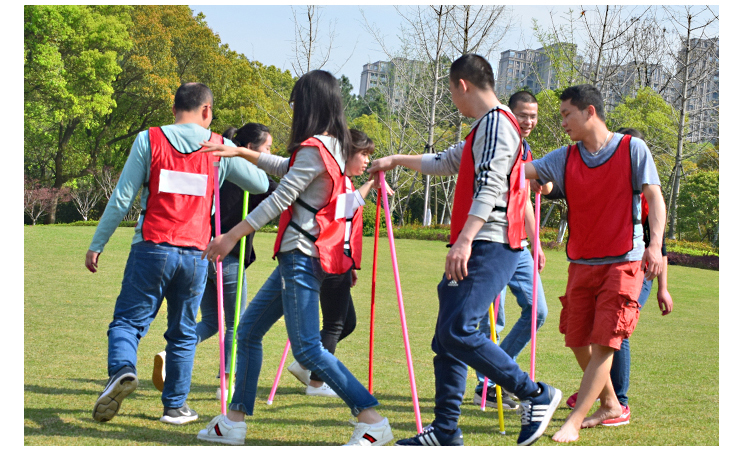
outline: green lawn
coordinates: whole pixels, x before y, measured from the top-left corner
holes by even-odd
[[[158,422],[162,409],[160,394],[150,382],[153,355],[163,349],[167,315],[164,308],[141,343],[137,370],[141,379],[138,390],[126,399],[118,415],[108,423],[96,423],[91,416],[93,405],[106,380],[107,328],[111,318],[132,236],[132,228],[119,228],[99,259],[99,272],[93,275],[84,268],[84,257],[95,228],[91,227],[38,226],[24,228],[24,439],[25,445],[204,445],[195,436],[220,409],[216,396],[219,339],[214,338],[198,346],[189,403],[201,416],[197,422],[179,427]],[[658,310],[654,290],[631,340],[633,358],[630,393],[632,420],[627,427],[585,429],[576,445],[719,445],[719,272],[672,266],[669,270],[669,288],[675,303],[675,313],[663,318]],[[305,397],[303,386],[285,370],[272,406],[266,402],[286,339],[283,319],[265,337],[265,355],[254,418],[249,418],[246,445],[340,445],[350,437],[349,409],[339,400]],[[447,250],[442,242],[398,240],[397,249],[409,334],[423,425],[432,421],[434,382],[430,344],[438,306],[436,290]],[[415,434],[415,423],[388,244],[384,238],[379,243],[374,392],[381,404],[380,412],[389,418],[397,439]],[[565,399],[578,389],[581,373],[557,328],[567,269],[564,252],[549,251],[547,266],[542,275],[551,313],[538,334],[536,377],[562,389]],[[337,355],[363,383],[367,386],[370,294],[372,265],[372,238],[365,238],[363,268],[353,294],[359,318],[358,329],[337,348]],[[467,445],[515,445],[521,421],[517,414],[505,411],[506,436],[499,435],[496,410],[482,411],[470,403],[476,378],[471,370],[460,424]],[[270,258],[274,235],[256,234],[258,261],[248,269],[248,291],[251,298],[276,264]],[[538,445],[553,445],[551,437],[570,411],[561,407]],[[520,311],[512,298],[508,300],[507,320],[512,323]],[[528,371],[530,354],[525,349],[518,361]]]

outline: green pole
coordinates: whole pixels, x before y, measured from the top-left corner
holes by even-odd
[[[227,402],[227,408],[228,408],[234,392],[235,368],[236,362],[237,340],[237,331],[240,318],[241,306],[241,290],[240,288],[243,284],[244,265],[246,242],[246,236],[241,238],[240,242],[239,261],[236,298],[233,331],[233,336],[231,352],[231,361],[229,382]],[[242,217],[243,219],[248,215],[249,193],[245,190],[243,200],[243,212]]]

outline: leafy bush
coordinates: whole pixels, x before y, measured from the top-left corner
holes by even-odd
[[[363,236],[372,236],[374,235],[376,220],[376,211],[377,207],[375,203],[370,200],[367,200],[363,209]],[[384,232],[387,236],[386,227],[386,220],[381,207],[380,232],[380,236],[384,236]]]
[[[699,256],[706,255],[714,255],[718,257],[720,250],[707,243],[699,242],[694,242],[683,240],[675,240],[667,239],[666,242],[668,253],[674,252],[683,254]]]

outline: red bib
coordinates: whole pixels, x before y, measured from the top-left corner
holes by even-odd
[[[611,158],[598,167],[590,168],[584,163],[577,145],[570,145],[568,149],[565,171],[565,185],[566,197],[569,209],[568,215],[569,235],[567,243],[567,255],[570,260],[593,259],[623,256],[633,249],[633,234],[634,233],[632,171],[630,149],[630,136],[625,134]]]
[[[456,242],[465,224],[473,201],[475,178],[475,166],[472,148],[476,127],[466,137],[459,170],[451,218],[451,231],[450,246]],[[507,206],[505,209],[508,222],[508,234],[510,247],[514,249],[521,249],[521,240],[526,238],[524,213],[529,193],[527,181],[522,189],[519,185],[519,179],[524,159],[531,156],[530,152],[524,153],[523,143],[521,143],[509,177],[509,190]],[[520,128],[516,119],[512,114],[496,107],[493,111],[498,111],[505,115],[513,125],[522,141]]]
[[[211,236],[210,218],[213,201],[213,162],[220,158],[207,153],[197,151],[185,154],[178,152],[170,143],[160,127],[153,127],[148,129],[151,149],[150,177],[148,183],[149,193],[142,228],[142,235],[144,240],[184,247],[194,247],[204,250],[208,244]],[[224,139],[216,133],[211,133],[211,143],[222,144]]]
[[[309,239],[314,242],[318,250],[322,268],[328,273],[339,274],[346,272],[354,265],[358,264],[358,260],[352,258],[361,258],[361,236],[358,243],[355,239],[350,241],[351,253],[352,257],[347,256],[344,252],[344,242],[346,223],[346,218],[335,219],[336,201],[339,195],[346,192],[345,176],[336,160],[321,141],[313,136],[304,141],[299,147],[310,146],[318,149],[327,171],[333,182],[333,186],[327,204],[318,211],[298,199],[296,203],[314,213],[320,229],[320,235],[316,238],[292,221],[293,203],[280,216],[277,236],[274,248],[274,258],[278,255],[284,233],[288,226],[292,226]],[[289,163],[290,170],[294,162],[298,148],[292,156]],[[353,220],[352,237],[356,228]],[[359,222],[361,226],[361,213]]]

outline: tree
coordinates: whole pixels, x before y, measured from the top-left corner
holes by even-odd
[[[688,115],[700,118],[701,113],[712,111],[711,104],[706,105],[706,99],[698,95],[714,77],[718,80],[718,39],[708,38],[706,34],[707,28],[718,20],[718,16],[708,7],[697,8],[692,6],[687,6],[682,9],[667,9],[670,21],[680,37],[679,48],[673,46],[672,53],[677,70],[673,73],[679,112],[677,134],[677,145],[673,168],[670,178],[670,190],[667,198],[668,228],[667,236],[671,239],[675,239],[678,212],[677,203],[680,196],[680,181],[683,174],[684,144],[689,135]],[[687,106],[692,98],[697,98],[697,103]]]
[[[707,171],[701,170],[687,177],[680,193],[678,209],[679,213],[679,232],[688,232],[697,230],[698,235],[693,238],[699,241],[709,241],[718,246],[719,200],[719,172],[715,170]]]
[[[90,130],[95,119],[110,112],[115,105],[112,84],[121,69],[117,62],[118,55],[132,47],[127,30],[130,23],[129,6],[61,6],[27,5],[24,9],[24,102],[25,146],[36,145],[40,146],[28,152],[36,156],[28,165],[56,189],[60,189],[68,180],[83,176],[90,163],[84,152],[68,146],[74,133],[80,127]],[[55,222],[55,204],[48,217],[50,224]]]
[[[637,90],[635,97],[627,97],[611,112],[607,116],[608,127],[614,130],[623,127],[630,127],[641,131],[652,154],[661,178],[667,179],[674,160],[674,154],[677,146],[678,112],[653,89],[645,87]]]
[[[70,191],[70,195],[77,210],[82,217],[84,221],[87,221],[90,213],[95,207],[105,193],[97,186],[96,180],[92,176],[85,178],[79,178],[75,181],[75,185]]]
[[[35,226],[40,217],[46,214],[50,215],[53,209],[56,208],[58,201],[66,201],[69,195],[67,188],[56,189],[44,186],[37,180],[32,180],[25,176],[24,179],[24,211],[32,221]]]

